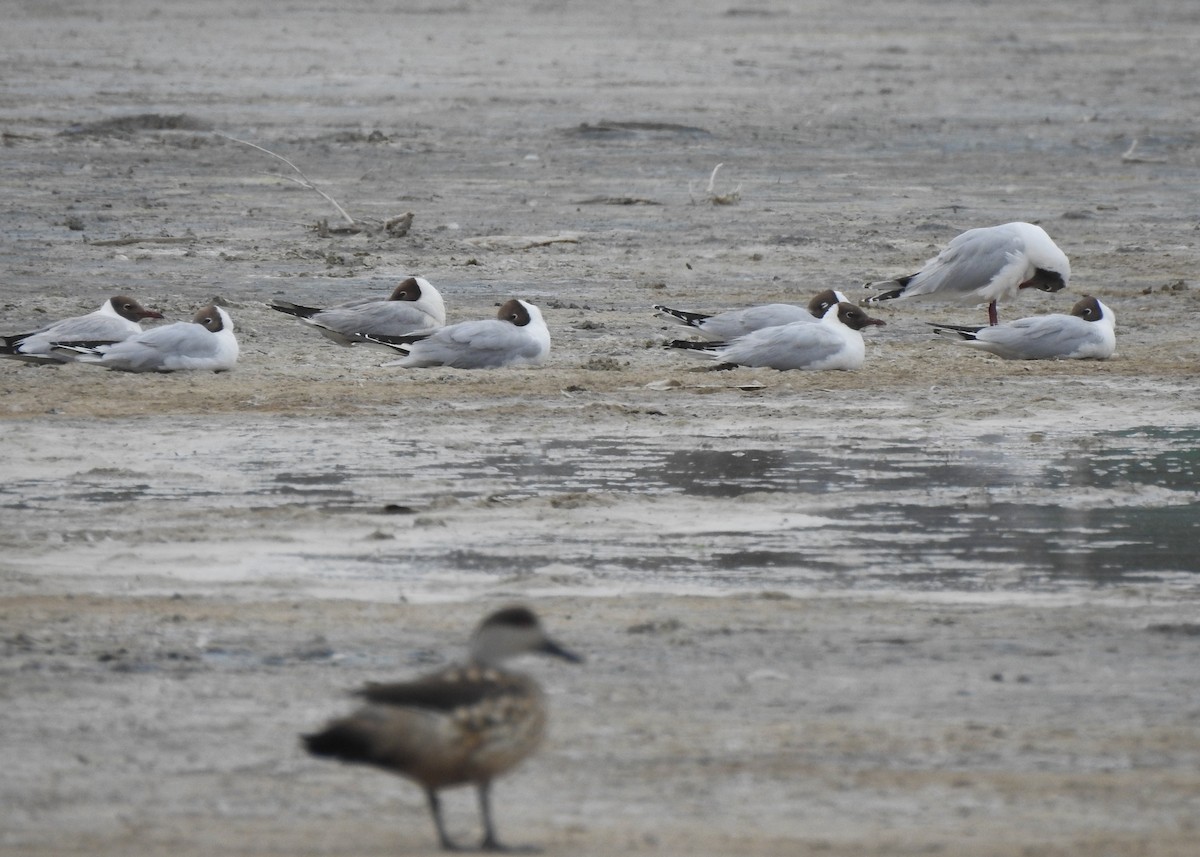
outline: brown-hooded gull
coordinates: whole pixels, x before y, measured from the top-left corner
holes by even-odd
[[[723,367],[741,366],[771,368],[781,370],[855,370],[862,367],[865,356],[865,347],[860,331],[867,326],[884,325],[883,321],[870,317],[863,309],[844,301],[831,307],[818,323],[798,322],[760,329],[726,342],[695,342],[678,340],[668,343],[668,347],[698,350],[708,354]]]
[[[403,353],[403,358],[383,365],[411,368],[439,366],[466,369],[498,368],[508,366],[535,366],[543,363],[550,351],[551,343],[549,331],[538,307],[523,300],[510,299],[500,307],[496,318],[463,322],[443,327],[430,334],[398,337],[383,337],[369,336],[364,339]]]
[[[139,373],[190,370],[226,371],[233,368],[238,358],[239,349],[230,315],[221,307],[210,305],[199,310],[191,321],[175,323],[150,329],[115,344],[90,346],[62,343],[56,344],[56,351],[78,362],[116,370]]]
[[[742,336],[754,330],[796,322],[817,322],[832,305],[849,300],[842,293],[828,288],[817,294],[806,307],[779,303],[760,305],[713,314],[708,314],[674,309],[661,305],[653,306],[659,315],[691,328],[710,339],[727,340]]]
[[[1068,314],[1058,313],[1024,318],[998,325],[981,327],[933,324],[935,332],[969,347],[989,352],[1005,359],[1026,360],[1049,359],[1108,359],[1115,351],[1115,317],[1111,309],[1096,298],[1088,296],[1077,302]]]
[[[1015,297],[1023,289],[1032,288],[1054,293],[1066,287],[1070,277],[1069,259],[1041,227],[1029,223],[1014,222],[997,226],[972,229],[957,236],[936,256],[928,260],[916,274],[867,285],[872,288],[885,288],[885,292],[865,299],[869,303],[899,299],[928,298],[965,303],[988,303],[989,324],[998,324],[997,302]]]
[[[87,343],[93,345],[118,342],[143,332],[139,322],[147,318],[162,319],[161,313],[144,308],[137,300],[124,295],[117,295],[104,302],[100,308],[88,314],[60,320],[27,333],[2,337],[3,344],[0,348],[0,355],[30,362],[62,363],[70,361],[72,357],[53,351],[54,343]]]
[[[398,284],[387,299],[373,298],[361,298],[322,309],[300,305],[286,301],[272,301],[269,306],[278,311],[295,316],[338,344],[348,346],[364,342],[367,336],[395,337],[432,332],[445,324],[445,308],[442,296],[427,280],[419,277],[409,277]]]

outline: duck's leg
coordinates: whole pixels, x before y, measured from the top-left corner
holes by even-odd
[[[480,810],[484,833],[484,837],[480,847],[485,850],[500,851],[507,850],[497,839],[492,819],[490,800],[490,781],[486,780],[478,784],[477,789]]]
[[[435,825],[441,849],[448,851],[460,851],[460,847],[449,838],[444,827],[439,796],[433,788],[426,788],[426,795],[429,809]]]
[[[490,782],[486,781],[477,786],[481,816],[484,830],[484,837],[481,843],[481,850],[514,853],[537,853],[540,849],[533,846],[508,846],[500,843],[496,836],[491,814],[490,797]]]

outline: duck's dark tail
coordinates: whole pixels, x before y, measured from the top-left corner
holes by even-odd
[[[301,736],[306,749],[312,755],[339,759],[348,762],[368,762],[374,760],[373,743],[369,735],[351,723],[340,721],[331,724],[321,732]]]

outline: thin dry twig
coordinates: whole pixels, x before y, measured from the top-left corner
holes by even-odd
[[[718,172],[723,167],[723,163],[719,163],[714,168],[710,176],[706,190],[706,201],[714,205],[733,205],[740,201],[740,192],[741,184],[739,184],[732,190],[727,193],[721,194],[716,193],[715,187],[715,183]],[[689,193],[691,194],[692,189],[689,185]]]
[[[270,150],[256,144],[218,132],[218,135],[233,142],[248,146],[275,158],[290,167],[299,177],[298,179],[290,176],[280,175],[278,177],[295,183],[307,189],[313,190],[331,204],[339,213],[349,226],[353,227],[359,225],[343,208],[339,203],[328,194],[316,186],[305,174],[301,169],[288,159]]]
[[[1139,144],[1139,138],[1134,138],[1131,144],[1121,157],[1122,162],[1137,163],[1166,163],[1166,158],[1160,158],[1148,157],[1136,154]]]

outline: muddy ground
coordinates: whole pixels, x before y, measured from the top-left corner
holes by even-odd
[[[247,526],[256,505],[235,474],[285,443],[312,468],[362,450],[364,431],[444,445],[456,456],[541,436],[752,437],[758,446],[845,435],[847,458],[870,465],[873,437],[977,438],[1003,432],[1080,445],[1103,430],[1200,427],[1197,255],[1200,70],[1193,59],[1200,17],[1192,2],[941,3],[625,2],[104,3],[16,4],[0,35],[2,332],[89,310],[122,291],[178,319],[216,296],[230,308],[244,352],[232,374],[140,377],[73,367],[0,366],[6,469],[0,566],[3,854],[389,854],[429,852],[433,838],[418,791],[394,778],[306,759],[294,736],[347,707],[344,691],[368,680],[413,674],[453,655],[486,608],[517,599],[535,604],[555,634],[590,657],[583,668],[530,663],[551,693],[553,728],[542,753],[495,790],[501,833],[554,854],[1191,855],[1200,836],[1200,718],[1195,571],[1090,588],[859,589],[853,584],[692,591],[652,577],[582,580],[569,561],[529,570],[501,537],[532,521],[552,559],[553,532],[600,532],[608,549],[718,509],[564,493],[506,505],[488,497],[444,507],[423,492],[424,516],[386,524],[364,511],[294,505]],[[1066,310],[1080,293],[1097,294],[1118,316],[1118,356],[1105,363],[1010,364],[932,339],[923,322],[983,319],[981,307],[887,306],[860,373],[694,372],[695,361],[657,347],[669,333],[650,304],[715,309],[784,300],[909,272],[963,228],[1020,219],[1041,223],[1073,260],[1070,294],[1021,296],[1000,317]],[[488,315],[509,295],[542,305],[555,343],[545,368],[481,373],[382,369],[379,353],[335,348],[265,306],[272,297],[319,305],[381,291],[414,273],[442,289],[452,321]],[[345,580],[279,547],[318,539],[415,540],[423,528],[448,542],[490,540],[499,573],[409,585],[391,569]],[[76,480],[155,481],[155,470],[196,474],[195,499],[64,502]],[[238,139],[284,156],[367,229],[343,235],[339,212],[286,165]],[[450,803],[455,831],[473,832],[473,804],[465,792]],[[409,211],[413,226],[401,237],[380,227]],[[370,501],[404,501],[402,463],[395,489]]]

